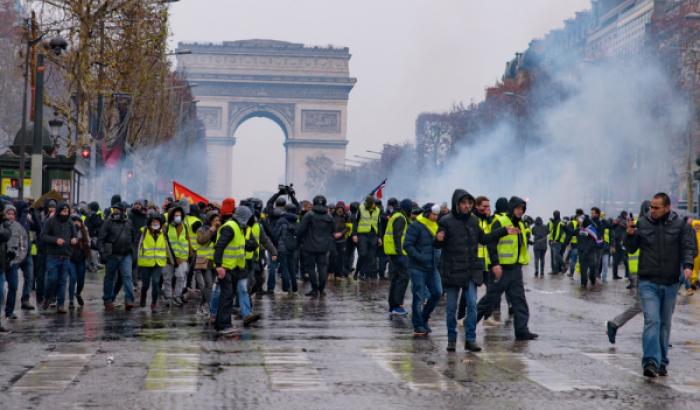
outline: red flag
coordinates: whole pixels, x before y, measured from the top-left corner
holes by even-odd
[[[383,190],[386,184],[387,180],[388,179],[384,179],[375,189],[371,191],[370,195],[375,196],[376,196],[377,199],[381,200],[383,195]]]
[[[207,199],[173,180],[173,195],[176,201],[186,197],[191,204],[194,204],[199,202],[203,202],[206,204],[210,203]]]

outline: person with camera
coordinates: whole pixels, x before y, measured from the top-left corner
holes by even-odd
[[[132,276],[132,264],[134,237],[135,233],[131,222],[126,215],[127,204],[123,202],[116,202],[110,210],[110,215],[105,221],[101,228],[98,239],[98,246],[102,262],[107,266],[103,284],[103,298],[105,309],[109,311],[114,310],[114,301],[116,297],[115,283],[118,276],[122,276],[122,282],[125,295],[125,310],[131,310],[134,306],[134,290]]]

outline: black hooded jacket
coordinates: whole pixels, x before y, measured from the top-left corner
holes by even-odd
[[[513,226],[518,227],[521,220],[513,215],[513,211],[520,205],[526,205],[526,202],[521,198],[514,196],[508,202],[508,211],[507,216],[512,222]],[[492,266],[500,265],[504,267],[508,267],[508,265],[504,265],[499,262],[497,247],[499,241],[494,241],[488,244],[488,250]],[[516,255],[516,260],[518,260],[520,251],[523,245],[523,235],[517,235],[518,243],[518,255]],[[497,218],[492,225],[492,232],[500,229],[504,229]]]
[[[70,257],[72,254],[72,249],[70,243],[71,239],[77,238],[77,232],[74,225],[69,216],[61,217],[60,214],[61,210],[69,207],[64,203],[60,203],[56,209],[56,214],[48,219],[42,228],[40,239],[44,246],[45,255],[58,256],[65,256]],[[58,245],[57,240],[63,238],[63,245]]]
[[[442,249],[440,264],[440,270],[443,287],[460,287],[467,286],[471,280],[480,285],[483,281],[483,272],[485,268],[482,260],[478,258],[478,245],[497,241],[501,237],[507,234],[506,228],[494,229],[490,234],[485,234],[479,226],[478,218],[472,214],[460,214],[458,204],[463,198],[472,196],[466,191],[458,188],[453,194],[451,212],[440,219],[438,223],[438,232],[445,232],[445,239],[441,241],[435,241],[436,248]]]
[[[306,213],[302,219],[299,225],[297,234],[300,241],[305,252],[321,253],[329,252],[333,243],[332,235],[334,230],[334,220],[328,213],[328,207],[321,205],[314,205],[311,212]]]

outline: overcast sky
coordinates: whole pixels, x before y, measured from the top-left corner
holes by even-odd
[[[257,38],[281,40],[316,45],[348,46],[351,52],[350,73],[359,80],[350,95],[348,122],[348,159],[356,154],[365,155],[365,150],[380,150],[383,143],[397,143],[413,140],[415,119],[423,111],[445,111],[455,102],[480,101],[486,88],[501,77],[507,61],[518,51],[524,50],[531,39],[540,37],[552,29],[561,27],[565,19],[573,17],[575,12],[589,7],[590,0],[250,0],[182,0],[172,6],[173,47],[180,41],[216,42]],[[272,190],[283,171],[283,134],[271,120],[252,119],[241,126],[236,134],[237,141],[234,171],[256,167],[260,176],[253,184],[242,182],[238,195],[251,195],[254,189]],[[260,164],[271,161],[280,165],[261,169]]]

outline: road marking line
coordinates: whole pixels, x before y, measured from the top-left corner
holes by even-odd
[[[35,366],[23,375],[13,386],[13,390],[22,391],[62,391],[72,383],[84,367],[90,360],[93,354],[50,354],[46,359]]]
[[[145,382],[144,389],[150,391],[163,391],[177,393],[197,392],[200,357],[200,354],[188,353],[168,353],[164,351],[157,351],[154,356],[149,366]]]
[[[397,379],[405,383],[412,390],[434,390],[443,391],[456,389],[459,385],[451,379],[447,378],[423,361],[413,353],[396,351],[389,348],[380,348],[378,349],[363,349],[363,352],[368,355],[381,367],[391,374]]]
[[[326,387],[319,373],[309,358],[304,352],[298,351],[279,351],[267,350],[263,351],[264,365],[268,373],[272,390],[283,391],[299,391],[326,390]]]
[[[644,376],[642,370],[640,357],[635,354],[623,353],[619,354],[603,353],[584,353],[584,355],[591,358],[602,362],[624,372],[652,383],[658,384],[680,392],[691,393],[697,394],[700,389],[700,383],[695,379],[689,378],[685,379],[672,374],[664,377],[649,378]]]
[[[506,353],[480,353],[476,357],[491,363],[495,366],[506,371],[520,375],[523,374],[525,378],[534,382],[551,391],[560,392],[579,390],[601,390],[602,387],[585,382],[574,377],[568,374],[562,373],[551,367],[545,364],[540,360],[531,359],[522,354]],[[514,365],[521,365],[523,368],[513,368]]]

